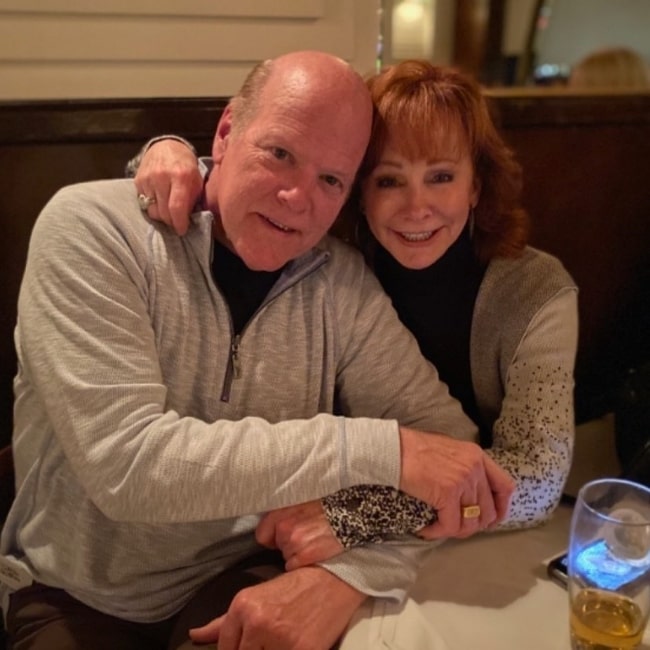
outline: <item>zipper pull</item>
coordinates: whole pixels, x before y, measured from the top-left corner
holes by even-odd
[[[233,377],[236,379],[240,377],[240,370],[239,355],[240,335],[236,335],[234,339],[231,346],[231,356],[233,371]]]

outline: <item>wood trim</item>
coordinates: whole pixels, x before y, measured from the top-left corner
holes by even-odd
[[[32,144],[96,142],[122,140],[142,142],[155,135],[163,133],[174,133],[181,134],[189,139],[212,137],[219,117],[228,102],[228,98],[192,98],[184,99],[133,99],[46,101],[12,101],[0,103],[0,144]]]
[[[536,126],[548,126],[621,125],[650,124],[650,93],[636,93],[624,92],[603,94],[550,91],[541,89],[534,91],[510,91],[501,89],[485,91],[497,121],[503,129]]]
[[[118,139],[141,141],[163,132],[175,132],[190,138],[212,138],[217,119],[229,101],[226,97],[203,98],[113,99],[53,101],[45,100],[0,102],[0,144],[30,144],[54,142],[98,142]],[[512,92],[487,90],[486,94],[500,127],[506,129],[540,126],[574,127],[592,125],[638,125],[650,123],[650,93],[622,93],[606,95],[536,92]]]

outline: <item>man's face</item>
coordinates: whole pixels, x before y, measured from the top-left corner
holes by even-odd
[[[293,92],[279,92],[271,79],[262,93],[260,106],[251,120],[236,131],[232,131],[232,114],[227,110],[218,129],[213,152],[215,168],[206,188],[208,203],[217,216],[215,237],[242,258],[250,269],[268,271],[275,270],[312,248],[327,232],[340,210],[348,194],[367,142],[367,112],[339,110],[324,99],[292,87]]]

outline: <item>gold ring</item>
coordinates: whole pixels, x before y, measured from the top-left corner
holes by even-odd
[[[464,506],[462,509],[462,516],[467,519],[480,517],[481,510],[479,505],[472,505],[468,506]]]
[[[156,199],[155,196],[148,196],[142,193],[140,193],[137,198],[139,207],[142,211],[146,212],[151,205],[156,203]]]

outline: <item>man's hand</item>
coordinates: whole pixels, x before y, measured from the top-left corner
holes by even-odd
[[[180,235],[184,235],[188,228],[190,215],[201,194],[203,183],[197,164],[197,158],[189,148],[177,140],[165,139],[155,143],[145,152],[135,177],[136,191],[149,197],[155,197],[155,201],[147,209],[148,216],[155,220],[159,220],[172,227]]]
[[[329,650],[342,634],[355,611],[365,600],[365,596],[324,569],[317,567],[307,567],[278,576],[271,580],[243,590],[234,598],[227,613],[202,627],[190,630],[190,637],[194,643],[218,643],[219,650]]]
[[[438,518],[436,523],[418,530],[417,535],[424,539],[455,537],[462,538],[496,525],[505,518],[515,485],[513,479],[490,458],[478,445],[444,436],[402,429],[402,480],[400,487],[404,492],[433,506]],[[314,501],[269,512],[261,521],[255,533],[259,544],[282,550],[287,571],[326,560],[342,552],[343,548],[330,526],[320,501]],[[391,502],[386,504],[387,513],[396,505]]]
[[[262,545],[281,550],[286,563],[285,567],[287,571],[324,561],[343,552],[343,547],[334,534],[326,518],[320,500],[310,502],[278,509],[268,513],[260,522],[256,530],[256,540]]]
[[[400,489],[430,504],[437,510],[438,521],[417,534],[426,539],[450,537],[466,537],[478,531],[495,525],[504,519],[507,514],[515,483],[511,476],[497,465],[478,445],[438,434],[425,433],[401,427],[402,467]],[[463,509],[469,506],[479,506],[479,516],[463,516]],[[475,514],[466,510],[467,515]]]

